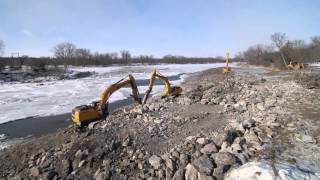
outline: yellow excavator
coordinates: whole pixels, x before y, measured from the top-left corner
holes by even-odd
[[[301,63],[290,61],[291,62],[287,65],[287,69],[289,70],[293,70],[294,69],[299,70],[304,69],[304,65],[305,64]]]
[[[145,104],[152,90],[154,84],[157,77],[165,83],[165,88],[163,92],[162,97],[175,96],[177,96],[181,94],[182,92],[182,88],[178,86],[171,86],[171,85],[167,77],[161,74],[155,70],[154,70],[151,75],[150,81],[149,82],[149,86],[146,92],[145,93],[142,103]]]
[[[302,63],[297,63],[296,68],[297,69],[299,70],[304,69],[304,64]]]
[[[72,111],[72,121],[78,125],[83,125],[92,122],[92,121],[104,118],[108,115],[108,101],[110,97],[114,92],[123,87],[130,85],[130,86],[132,90],[132,96],[134,100],[141,104],[141,97],[140,99],[135,79],[132,75],[128,75],[128,78],[121,79],[120,81],[111,85],[102,93],[100,101],[94,102],[89,105],[83,105],[75,107]]]
[[[229,62],[229,52],[227,52],[226,55],[226,65],[223,69],[223,73],[226,74],[230,73],[231,72],[231,68],[228,66]]]
[[[132,75],[128,75],[127,79],[125,78],[111,85],[102,93],[100,101],[94,102],[89,105],[83,105],[75,107],[72,111],[72,121],[80,126],[90,123],[90,122],[104,118],[108,115],[108,101],[111,95],[116,91],[123,87],[130,85],[132,92],[132,97],[140,104],[142,104],[141,98],[139,96],[137,85],[135,79]],[[182,93],[182,88],[177,86],[171,86],[171,85],[167,77],[166,77],[155,70],[152,73],[150,81],[148,90],[147,90],[143,99],[143,103],[145,104],[152,90],[156,77],[160,78],[165,84],[165,88],[162,96],[164,97],[171,96],[176,96]]]
[[[288,71],[289,70],[293,70],[294,66],[292,61],[290,61],[290,62],[287,66]]]

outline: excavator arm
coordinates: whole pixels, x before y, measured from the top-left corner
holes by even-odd
[[[229,52],[227,52],[226,55],[226,65],[223,69],[223,73],[226,74],[228,74],[231,70],[231,68],[229,66]]]
[[[154,85],[155,81],[157,77],[164,82],[165,86],[162,97],[166,97],[172,95],[172,96],[176,96],[182,93],[182,88],[177,86],[174,86],[172,87],[167,77],[163,75],[155,70],[154,70],[151,75],[151,77],[149,82],[149,86],[146,92],[145,93],[142,103],[145,104],[151,92]]]
[[[102,93],[100,102],[99,103],[99,111],[103,113],[104,112],[108,112],[107,108],[108,106],[108,101],[111,95],[116,91],[125,86],[130,85],[132,90],[132,97],[140,104],[141,104],[141,100],[139,97],[139,93],[137,87],[136,82],[133,76],[132,75],[128,75],[128,78],[130,78],[126,80],[122,79],[116,83],[115,83],[111,85]]]
[[[123,79],[111,85],[102,93],[101,98],[99,102],[95,102],[90,105],[84,105],[76,107],[72,110],[72,121],[81,126],[82,125],[90,122],[96,120],[103,118],[107,115],[108,115],[108,101],[111,95],[116,91],[123,87],[130,85],[132,90],[132,95],[135,100],[140,104],[141,104],[141,99],[139,98],[139,94],[135,80],[133,76],[129,75],[127,80]]]

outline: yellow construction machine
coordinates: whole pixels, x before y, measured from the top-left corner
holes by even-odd
[[[83,105],[75,107],[72,111],[72,121],[78,125],[83,125],[92,122],[92,121],[104,118],[108,115],[108,101],[110,97],[114,92],[123,87],[130,85],[130,86],[132,90],[132,96],[140,105],[141,103],[141,97],[140,99],[135,79],[132,75],[128,75],[128,78],[121,79],[120,81],[111,85],[102,93],[100,101],[94,102],[89,105]]]
[[[299,70],[304,69],[304,65],[305,64],[301,63],[290,61],[291,62],[287,65],[287,69],[289,70],[293,70],[294,69]]]
[[[102,93],[100,101],[93,102],[89,105],[83,105],[75,107],[72,111],[72,121],[80,126],[90,123],[90,122],[104,118],[108,115],[108,101],[111,95],[116,91],[123,87],[130,85],[132,92],[132,97],[140,104],[142,104],[141,97],[140,99],[136,81],[132,75],[128,75],[128,78],[121,79],[120,81],[111,85]],[[151,78],[149,82],[149,87],[145,94],[143,99],[143,103],[146,103],[155,81],[157,77],[161,79],[165,84],[165,88],[162,97],[172,96],[176,96],[182,93],[182,88],[177,86],[171,86],[171,85],[167,77],[166,77],[155,70],[152,73]]]
[[[169,82],[168,78],[158,72],[156,71],[158,70],[154,70],[151,75],[151,77],[149,83],[149,87],[145,93],[142,103],[145,104],[151,92],[156,79],[156,77],[157,77],[165,83],[165,88],[163,92],[162,97],[175,96],[177,96],[181,94],[182,92],[182,88],[178,86],[171,86],[170,82]]]
[[[302,63],[297,63],[296,68],[297,69],[299,70],[304,69],[304,64]]]
[[[287,66],[288,71],[289,70],[293,70],[293,68],[294,66],[292,61],[290,61],[290,62]]]
[[[223,69],[223,73],[225,74],[229,74],[227,73],[231,72],[231,68],[228,66],[229,62],[229,52],[227,52],[226,55],[226,65]]]

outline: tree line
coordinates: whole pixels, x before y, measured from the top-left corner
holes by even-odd
[[[53,49],[54,57],[45,57],[37,58],[25,56],[17,57],[1,57],[4,53],[5,46],[3,41],[0,40],[0,69],[6,66],[16,67],[29,66],[35,69],[45,70],[46,66],[52,66],[56,67],[62,65],[66,67],[71,65],[74,66],[108,66],[114,64],[128,64],[139,63],[146,64],[169,63],[181,64],[188,63],[208,63],[223,62],[225,61],[224,57],[188,57],[173,55],[167,55],[160,58],[155,58],[151,55],[146,55],[132,56],[128,50],[123,50],[118,53],[115,52],[111,53],[102,53],[96,52],[92,53],[90,49],[84,48],[77,48],[74,44],[67,42],[57,44]],[[245,51],[238,53],[232,61],[246,61],[250,64],[268,66],[280,68],[284,68],[291,61],[303,63],[310,62],[320,62],[320,36],[311,37],[311,41],[307,43],[303,40],[289,40],[286,34],[277,32],[271,35],[272,44],[258,44],[250,47]]]
[[[238,54],[237,57],[243,59],[249,63],[249,64],[267,66],[278,68],[285,68],[290,61],[302,63],[316,62],[320,62],[320,36],[311,37],[310,43],[307,43],[303,40],[289,40],[286,34],[277,32],[271,35],[270,38],[273,44],[258,44],[250,47],[245,51]]]
[[[49,66],[57,67],[62,66],[66,67],[69,66],[107,66],[115,64],[123,65],[140,63],[143,64],[174,63],[175,64],[198,63],[208,63],[223,62],[226,60],[222,57],[188,57],[172,55],[167,55],[160,58],[156,58],[151,55],[146,55],[132,56],[128,50],[123,50],[118,53],[115,52],[111,53],[100,53],[98,52],[92,53],[90,49],[84,48],[78,48],[73,44],[68,42],[64,42],[56,45],[53,49],[54,57],[43,57],[37,58],[33,57],[29,57],[25,55],[20,57],[0,57],[0,70],[7,66],[18,68],[24,66],[29,66],[33,69],[38,71],[45,70]],[[3,48],[0,48],[0,52],[3,52]]]

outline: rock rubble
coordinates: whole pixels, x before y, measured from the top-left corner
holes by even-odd
[[[213,70],[211,74],[204,72],[200,77],[217,77],[215,78],[207,78],[201,82],[192,80],[193,87],[186,90],[184,94],[178,97],[162,99],[156,96],[145,105],[131,105],[120,109],[112,113],[104,120],[92,123],[80,133],[76,132],[73,127],[66,128],[52,135],[10,148],[0,155],[1,159],[0,177],[20,179],[27,177],[31,179],[160,179],[188,180],[205,179],[211,180],[222,179],[226,173],[254,159],[260,159],[275,160],[275,158],[284,159],[288,157],[279,152],[279,148],[284,142],[279,143],[275,138],[279,138],[283,141],[291,143],[282,132],[290,131],[290,127],[297,134],[295,138],[301,142],[317,146],[319,142],[319,136],[296,131],[296,124],[302,122],[291,119],[297,118],[290,109],[289,99],[297,97],[291,91],[302,93],[304,88],[278,78],[260,76],[232,75],[225,79]],[[314,94],[309,96],[302,95],[312,101]]]

